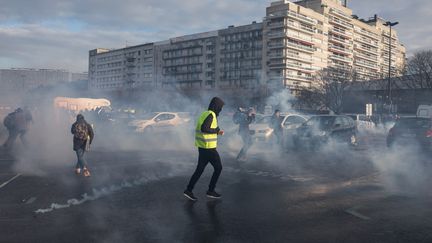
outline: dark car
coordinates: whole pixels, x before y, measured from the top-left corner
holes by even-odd
[[[330,140],[334,140],[338,142],[346,143],[350,145],[356,145],[357,136],[356,138],[357,128],[355,122],[352,118],[348,116],[338,115],[321,115],[317,116],[314,116],[304,123],[297,129],[296,134],[294,138],[294,143],[295,147],[310,146],[308,147],[314,148],[318,147],[326,143]]]
[[[411,144],[415,143],[420,145],[421,147],[430,151],[432,150],[432,122],[430,118],[408,117],[402,117],[396,121],[395,125],[390,129],[387,138],[387,146],[391,147],[395,144]]]

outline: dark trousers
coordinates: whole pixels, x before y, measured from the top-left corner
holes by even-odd
[[[86,150],[82,148],[75,150],[77,157],[77,161],[76,168],[79,168],[84,169],[82,168],[87,167],[87,163],[84,157],[85,151]]]
[[[243,146],[238,155],[237,158],[238,159],[245,157],[248,151],[252,145],[253,144],[252,140],[252,136],[251,136],[249,131],[247,131],[245,132],[240,133],[240,134],[241,137],[243,142]]]
[[[28,143],[26,137],[26,130],[17,131],[15,130],[8,130],[9,134],[9,135],[6,141],[3,146],[6,148],[12,148],[18,136],[20,136],[21,141],[24,146],[27,147],[28,147]]]
[[[209,163],[213,166],[214,170],[213,174],[211,178],[208,190],[210,191],[214,191],[216,186],[216,184],[220,175],[222,170],[222,166],[221,162],[220,157],[216,149],[208,149],[198,148],[199,151],[198,164],[194,173],[191,178],[187,187],[187,190],[192,191],[196,183],[199,179],[208,163]]]

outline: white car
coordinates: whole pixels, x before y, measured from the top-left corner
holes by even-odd
[[[255,141],[262,141],[267,142],[271,140],[273,136],[273,130],[270,126],[271,119],[272,115],[267,115],[257,118],[255,123],[249,125],[249,127],[253,134],[252,136]],[[303,115],[289,113],[289,114],[285,113],[281,113],[281,124],[283,128],[284,137],[290,134],[302,124],[307,121],[307,117]]]
[[[173,128],[187,123],[191,120],[189,113],[183,112],[152,112],[154,113],[149,113],[139,119],[134,120],[128,123],[128,126],[134,129],[135,132],[150,132],[167,129]]]

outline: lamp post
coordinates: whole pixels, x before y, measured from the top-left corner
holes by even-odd
[[[389,111],[389,115],[392,111],[392,102],[391,77],[391,59],[392,41],[392,27],[398,24],[400,22],[392,22],[388,21],[383,25],[389,27],[389,57],[388,76],[388,88],[387,86],[388,91],[388,95]]]

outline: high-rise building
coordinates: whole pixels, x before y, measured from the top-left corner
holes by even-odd
[[[230,26],[224,29],[174,38],[164,41],[114,50],[102,49],[91,50],[89,57],[89,87],[93,89],[109,90],[152,87],[157,88],[174,87],[182,89],[256,89],[264,86],[271,89],[289,88],[293,90],[313,87],[316,72],[328,67],[353,70],[358,80],[369,80],[387,77],[390,63],[392,76],[400,75],[405,65],[405,48],[398,40],[397,31],[393,29],[390,37],[389,28],[384,20],[376,16],[367,20],[361,19],[353,14],[352,10],[348,8],[346,0],[305,0],[294,2],[284,0],[272,2],[266,9],[266,15],[262,23],[256,23],[240,26]],[[389,62],[390,41],[392,48],[392,58]]]

